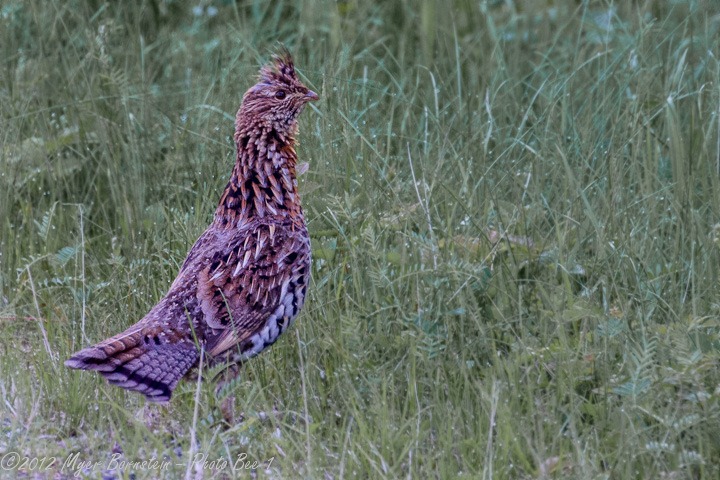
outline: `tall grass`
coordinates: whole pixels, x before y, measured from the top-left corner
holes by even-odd
[[[104,473],[124,478],[231,477],[251,474],[216,464],[191,463],[201,455],[234,463],[240,454],[262,463],[255,472],[270,478],[717,478],[720,473],[720,278],[720,12],[712,1],[396,2],[202,2],[195,6],[160,0],[129,3],[8,1],[0,9],[0,31],[4,66],[0,84],[0,353],[1,452],[59,459],[50,469],[20,469],[31,477],[73,476],[67,458],[101,463],[81,470],[88,478],[100,478],[114,453],[131,462],[157,458],[170,463],[165,470],[134,468]],[[303,78],[323,99],[302,115],[299,156],[311,166],[299,180],[314,247],[313,281],[298,326],[268,352],[248,363],[233,390],[245,420],[228,429],[218,419],[212,383],[182,383],[169,407],[147,406],[141,397],[106,385],[97,375],[66,370],[61,362],[75,350],[113,334],[142,317],[166,291],[192,243],[208,224],[233,163],[232,119],[242,95],[279,41],[293,51]]]

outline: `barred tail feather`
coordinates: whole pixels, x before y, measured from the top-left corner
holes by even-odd
[[[169,400],[178,382],[199,359],[198,351],[193,342],[167,343],[157,343],[142,334],[141,328],[132,327],[129,330],[76,353],[64,363],[68,368],[97,371],[105,377],[110,384],[129,390],[144,394],[150,402],[165,402]]]

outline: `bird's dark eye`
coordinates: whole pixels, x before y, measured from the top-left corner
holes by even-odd
[[[285,98],[286,94],[285,91],[281,90],[280,90],[276,92],[275,97],[275,98],[280,99],[281,99]]]

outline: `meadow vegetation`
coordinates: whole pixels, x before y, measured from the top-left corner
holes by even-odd
[[[13,470],[29,478],[70,478],[75,471],[61,465],[70,457],[101,464],[79,470],[89,478],[247,478],[251,472],[232,469],[240,454],[263,463],[254,472],[260,478],[717,479],[720,474],[720,11],[713,0],[556,1],[206,1],[140,0],[133,2],[7,0],[0,7],[0,339],[0,452],[59,459],[51,468]],[[182,383],[168,408],[145,404],[143,397],[109,386],[96,374],[68,370],[62,363],[72,352],[120,331],[143,316],[166,291],[191,245],[209,222],[234,160],[233,119],[242,95],[280,42],[293,52],[303,81],[322,97],[301,116],[299,158],[310,166],[299,182],[315,256],[307,303],[296,325],[273,348],[247,364],[233,390],[245,419],[231,428],[219,421],[213,383]],[[171,464],[164,470],[107,468],[112,455],[129,462],[157,459]],[[191,464],[198,454],[229,464]]]

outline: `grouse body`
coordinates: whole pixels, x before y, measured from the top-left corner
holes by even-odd
[[[144,318],[121,333],[78,352],[64,363],[70,368],[98,371],[113,385],[141,393],[154,402],[168,401],[181,378],[192,368],[198,365],[202,348],[210,365],[222,362],[241,362],[256,355],[274,343],[295,319],[305,300],[311,261],[310,242],[297,190],[295,138],[297,133],[297,118],[308,101],[318,100],[318,95],[299,82],[290,54],[283,52],[261,69],[258,83],[246,92],[236,117],[234,139],[237,150],[236,162],[230,179],[221,197],[212,223],[194,244],[167,294]]]

